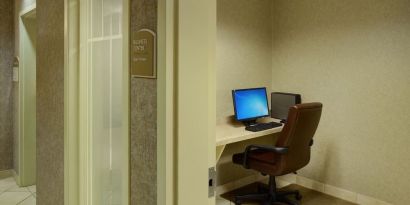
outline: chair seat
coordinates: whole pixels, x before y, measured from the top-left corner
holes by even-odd
[[[274,175],[276,175],[277,168],[278,164],[276,160],[276,154],[272,152],[266,151],[262,151],[254,150],[256,151],[251,151],[248,157],[248,164],[250,169],[252,169],[256,170],[265,174]],[[234,154],[232,158],[233,163],[241,165],[245,164],[244,163],[244,153],[237,153],[239,154]]]

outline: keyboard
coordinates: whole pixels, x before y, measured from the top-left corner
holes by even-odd
[[[257,132],[270,129],[277,127],[283,126],[281,125],[283,124],[274,122],[270,122],[268,123],[259,123],[254,125],[248,126],[244,129],[248,130],[246,131]]]

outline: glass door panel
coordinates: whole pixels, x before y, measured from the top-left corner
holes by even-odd
[[[82,20],[88,20],[80,23],[87,23],[87,67],[89,75],[88,82],[89,95],[90,137],[90,145],[89,150],[91,153],[90,179],[92,194],[91,200],[93,205],[121,205],[127,203],[124,192],[128,192],[127,176],[128,161],[124,159],[125,153],[127,151],[128,115],[125,111],[124,107],[125,81],[124,72],[125,72],[123,59],[123,37],[122,32],[123,0],[88,0],[86,12],[82,12]]]

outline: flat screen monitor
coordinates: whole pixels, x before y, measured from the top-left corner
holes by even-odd
[[[238,121],[252,121],[258,118],[269,116],[269,108],[267,95],[266,88],[253,88],[251,89],[247,89],[233,90],[232,92],[235,114],[235,116]]]
[[[274,92],[272,93],[271,94],[271,117],[273,118],[280,119],[284,121],[286,121],[288,116],[289,109],[290,107],[301,103],[301,95],[299,94],[288,93],[278,92]]]

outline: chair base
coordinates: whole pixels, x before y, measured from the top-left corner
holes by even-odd
[[[276,190],[276,186],[275,177],[271,176],[270,176],[269,180],[269,184],[268,187],[259,185],[258,188],[258,193],[252,194],[243,195],[239,196],[235,196],[234,201],[235,205],[240,205],[245,202],[253,201],[257,201],[258,202],[262,205],[273,205],[274,203],[281,204],[295,205],[299,205],[299,202],[294,201],[287,198],[289,196],[294,196],[297,201],[299,201],[303,198],[299,191],[295,190],[289,191],[278,191]]]

